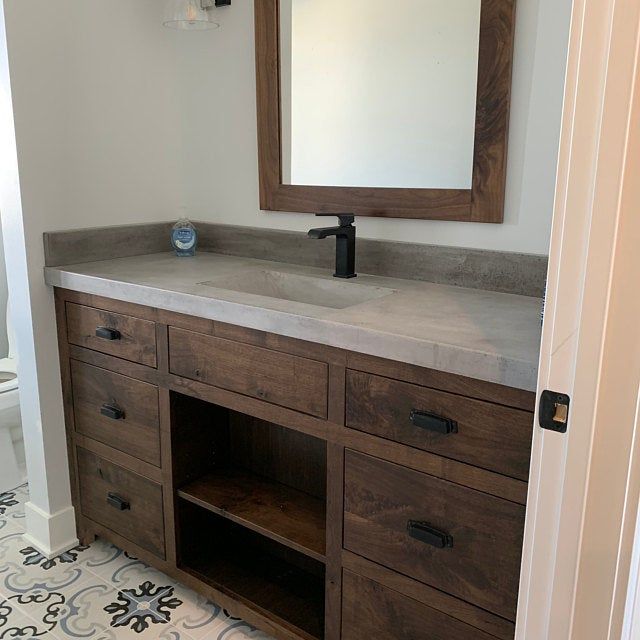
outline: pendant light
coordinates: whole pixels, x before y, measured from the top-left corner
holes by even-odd
[[[164,22],[164,26],[171,28],[185,30],[200,30],[215,29],[221,25],[210,18],[212,13],[208,10],[212,7],[230,6],[232,0],[168,0]]]

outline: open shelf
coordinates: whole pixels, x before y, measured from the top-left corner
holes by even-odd
[[[324,565],[211,512],[200,508],[189,502],[181,501],[179,507],[181,538],[179,563],[181,568],[203,582],[239,600],[289,628],[302,638],[312,640],[324,638],[324,598],[325,578]]]
[[[271,422],[177,393],[171,392],[172,470],[175,493],[176,535],[178,566],[207,585],[243,603],[263,617],[290,631],[290,636],[306,640],[324,638],[327,470],[327,446],[325,441]]]
[[[321,562],[325,561],[325,501],[285,485],[268,480],[250,472],[239,470],[219,470],[194,481],[178,491],[178,496],[197,505],[305,554]]]

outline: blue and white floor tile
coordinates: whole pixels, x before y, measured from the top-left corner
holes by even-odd
[[[142,640],[269,640],[268,636],[229,614],[221,608],[108,543],[98,540],[87,548],[81,546],[51,560],[47,560],[23,541],[24,502],[28,501],[28,486],[23,486],[0,495],[0,640],[10,639],[31,640],[46,638],[53,640],[85,639],[90,640],[128,640],[135,638]]]

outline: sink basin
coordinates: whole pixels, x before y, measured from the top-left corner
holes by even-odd
[[[232,291],[335,309],[343,309],[394,293],[393,289],[360,284],[356,280],[340,281],[267,270],[247,271],[199,283],[201,285]]]

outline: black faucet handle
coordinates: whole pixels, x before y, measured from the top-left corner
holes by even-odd
[[[341,227],[345,227],[349,226],[355,222],[355,216],[352,214],[343,214],[321,213],[314,214],[318,217],[334,217],[334,216],[338,217]]]

